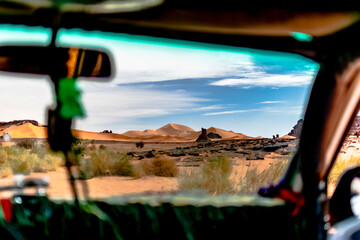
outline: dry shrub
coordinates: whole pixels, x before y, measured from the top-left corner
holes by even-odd
[[[16,146],[20,148],[31,149],[35,146],[35,140],[27,139],[22,141],[21,141],[16,144]]]
[[[130,161],[130,157],[125,154],[117,153],[107,150],[96,150],[91,153],[89,159],[84,159],[81,168],[82,176],[87,179],[99,176],[134,176],[134,168]]]
[[[219,171],[220,173],[221,174],[225,176],[229,176],[233,168],[233,164],[231,160],[225,155],[219,155],[221,156],[214,157],[209,159],[207,164],[204,165],[204,171],[209,171],[211,172],[215,170]]]
[[[257,168],[252,168],[247,170],[244,178],[240,178],[238,185],[238,193],[256,193],[261,187],[265,187],[276,183],[284,176],[286,169],[288,165],[288,160],[279,160],[271,165],[261,172],[259,173]]]
[[[32,163],[37,162],[38,162],[38,159],[36,154],[32,154],[26,151],[27,152],[19,152],[18,154],[14,154],[10,155],[9,156],[8,160],[13,173],[30,174],[31,172],[31,167]]]
[[[135,143],[136,147],[136,148],[140,148],[140,149],[144,147],[145,143],[144,145],[144,142],[140,141],[141,142],[137,142]]]
[[[343,156],[345,155],[339,155],[334,164],[332,168],[328,177],[328,182],[329,186],[335,186],[344,172],[349,169],[358,166],[360,166],[360,155],[355,154],[357,155]]]
[[[8,163],[8,155],[6,151],[4,149],[0,148],[0,165],[3,165]]]
[[[156,156],[152,159],[146,160],[144,160],[138,165],[137,170],[137,176],[135,177],[139,177],[147,175],[152,175],[164,177],[173,177],[177,176],[178,172],[178,169],[176,165],[176,161],[175,160],[163,158],[163,157]]]
[[[262,187],[278,182],[283,175],[288,164],[288,160],[280,160],[274,163],[260,173],[257,168],[248,168],[244,177],[237,179],[229,177],[233,170],[233,163],[225,154],[211,159],[199,168],[196,168],[182,174],[179,178],[179,190],[205,190],[210,193],[220,194],[223,193],[232,194],[255,193]]]
[[[0,149],[0,178],[6,177],[12,175],[12,172],[8,162],[8,156],[5,150],[4,149]]]
[[[38,157],[32,164],[32,171],[35,172],[42,172],[55,171],[56,169],[57,168],[62,166],[63,164],[63,159],[59,156],[50,154],[48,154],[43,157],[43,158]]]
[[[107,149],[105,145],[100,145],[99,148],[99,150],[106,150]]]
[[[45,172],[54,170],[62,165],[62,158],[59,156],[49,152],[45,153],[42,149],[37,155],[36,151],[30,151],[22,148],[13,147],[9,148],[0,148],[0,177],[6,177],[12,173],[16,174],[17,173],[28,174],[32,172]]]
[[[180,190],[205,190],[210,193],[220,194],[221,193],[233,193],[235,188],[234,184],[229,178],[231,172],[233,168],[232,161],[225,155],[215,157],[211,158],[203,165],[197,169],[193,169],[181,175],[178,182]]]
[[[8,165],[6,166],[1,165],[0,168],[0,178],[4,178],[12,175],[12,171],[10,167]]]

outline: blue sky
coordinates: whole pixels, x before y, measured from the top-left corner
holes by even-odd
[[[62,30],[59,36],[59,45],[65,46],[72,44],[94,48],[99,47],[109,49],[114,55],[116,72],[113,80],[105,83],[89,81],[81,78],[79,85],[83,92],[83,101],[88,118],[76,120],[76,128],[91,131],[101,131],[107,128],[119,133],[129,130],[156,129],[170,122],[186,125],[196,130],[212,126],[253,136],[270,137],[275,134],[283,135],[288,133],[302,115],[308,92],[318,67],[314,62],[295,55],[220,46],[215,45],[166,40],[141,36],[132,36],[124,34],[106,34],[98,32],[87,32],[76,30]],[[45,124],[44,109],[52,103],[51,89],[45,77],[29,80],[22,77],[12,77],[6,76],[2,78],[12,81],[0,81],[0,122],[16,119],[34,119]],[[29,37],[30,41],[45,44],[49,41],[48,32],[42,29],[33,29],[21,34],[21,39]],[[12,36],[13,30],[2,28],[3,36]],[[19,38],[18,31],[12,39]]]

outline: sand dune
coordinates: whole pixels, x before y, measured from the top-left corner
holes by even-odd
[[[148,129],[144,131],[136,130],[135,130],[128,131],[124,133],[122,134],[131,138],[143,137],[147,137],[158,136],[159,134],[156,130]]]
[[[122,134],[112,133],[101,133],[78,130],[72,130],[74,136],[80,139],[99,140],[126,141],[162,142],[191,142],[196,140],[201,133],[201,131],[196,131],[193,129],[184,125],[170,123],[156,130],[148,129],[144,131],[136,130],[128,131]],[[10,134],[11,138],[47,138],[47,126],[40,124],[36,124],[29,122],[23,122],[15,124],[3,124],[0,130],[0,137],[5,133]],[[211,132],[219,134],[224,139],[240,139],[251,138],[246,135],[212,127],[206,130],[209,134]]]
[[[170,123],[156,130],[148,129],[144,131],[134,130],[128,131],[122,134],[133,139],[148,141],[152,141],[167,142],[165,141],[174,142],[180,142],[195,141],[200,134],[200,133],[191,128],[184,125]]]
[[[232,131],[228,131],[221,129],[213,127],[211,127],[207,129],[208,134],[209,133],[211,132],[219,134],[223,139],[241,139],[252,138],[243,134],[237,133],[236,133]]]
[[[73,135],[77,138],[82,139],[86,139],[93,140],[91,139],[98,140],[107,140],[124,141],[128,141],[132,139],[131,137],[122,134],[108,133],[101,133],[91,132],[79,130],[72,130]]]
[[[13,138],[47,138],[47,128],[45,127],[39,127],[34,125],[30,123],[24,123],[26,124],[19,125],[15,125],[5,128],[0,131],[0,135],[3,135],[4,132],[8,133]]]
[[[47,132],[47,128],[42,125],[36,126],[30,123],[25,123],[23,124],[10,126],[1,130],[0,131],[0,135],[1,137],[4,133],[8,133],[11,137],[12,138],[46,138],[48,137]],[[98,133],[78,130],[72,130],[73,134],[78,138],[83,139],[109,140],[129,140],[130,138],[121,134]]]
[[[195,130],[189,127],[183,125],[170,123],[156,130],[159,133],[164,135],[175,136],[183,136],[183,137],[190,133],[196,132]]]

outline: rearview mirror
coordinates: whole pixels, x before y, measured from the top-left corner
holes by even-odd
[[[0,49],[0,71],[19,73],[48,75],[60,77],[71,77],[108,78],[112,75],[111,60],[111,56],[107,53],[95,50],[82,49],[76,48],[54,48],[46,47],[24,46],[2,46]]]

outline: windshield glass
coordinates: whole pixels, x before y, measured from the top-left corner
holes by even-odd
[[[57,46],[76,46],[107,49],[114,57],[115,77],[109,82],[98,82],[79,78],[78,87],[81,91],[81,102],[87,117],[74,120],[73,133],[76,138],[73,145],[79,157],[78,176],[88,185],[90,197],[103,197],[152,191],[159,192],[167,191],[198,190],[213,193],[254,193],[261,187],[279,180],[296,148],[308,91],[318,68],[316,63],[297,55],[207,44],[131,35],[61,29],[58,34]],[[1,115],[0,132],[2,146],[0,154],[3,158],[1,168],[2,184],[8,184],[12,174],[23,173],[38,176],[47,176],[50,180],[49,195],[53,197],[71,197],[61,155],[48,152],[45,109],[54,103],[53,91],[47,76],[39,79],[16,75],[2,74],[0,83]],[[38,40],[28,39],[27,43],[48,44],[50,34],[44,29],[22,30],[34,38],[33,30],[39,34]],[[14,32],[11,41],[22,44]]]

